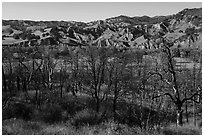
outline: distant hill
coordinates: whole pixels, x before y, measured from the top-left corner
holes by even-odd
[[[73,41],[70,45],[87,45],[92,43],[96,43],[101,46],[113,46],[127,48],[137,48],[152,49],[156,49],[160,48],[162,42],[162,38],[166,38],[168,40],[173,43],[174,47],[180,47],[184,48],[189,47],[201,47],[202,25],[202,8],[196,8],[192,9],[185,9],[179,12],[172,15],[164,16],[156,16],[152,17],[146,16],[137,17],[139,16],[130,17],[123,15],[102,20],[94,21],[86,23],[82,22],[68,21],[41,21],[19,20],[2,20],[2,31],[3,37],[12,37],[25,39],[30,40],[37,38],[43,39],[52,37],[56,42],[54,43],[61,43],[65,42],[69,45],[69,41]]]

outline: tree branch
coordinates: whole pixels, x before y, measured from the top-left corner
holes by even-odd
[[[3,100],[2,101],[2,109],[4,110],[6,108],[7,102],[8,102],[12,99],[13,95],[10,95],[10,96]]]
[[[197,93],[194,93],[191,97],[187,98],[184,98],[182,101],[183,104],[184,102],[189,100],[193,101],[197,103],[201,103],[195,100],[194,99],[195,96],[199,96],[200,98],[201,95]]]
[[[30,71],[26,65],[20,60],[19,59],[19,63],[23,65],[27,70],[28,71]]]
[[[152,100],[159,97],[167,95],[168,96],[172,99],[173,102],[175,102],[175,100],[171,94],[169,93],[165,93],[163,94],[158,96],[152,97]]]
[[[169,85],[171,85],[171,83],[167,80],[163,78],[162,74],[161,74],[157,72],[153,72],[155,73],[150,73],[150,76],[146,79],[148,79],[152,76],[154,75],[158,75],[162,81],[168,84]]]

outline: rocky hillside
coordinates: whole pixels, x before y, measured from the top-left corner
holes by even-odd
[[[202,8],[197,8],[195,9],[185,9],[173,15],[165,16],[160,16],[150,17],[146,16],[138,17],[130,17],[122,15],[117,17],[109,18],[105,20],[100,20],[87,23],[70,21],[38,21],[16,20],[2,20],[3,27],[2,28],[2,33],[3,45],[9,45],[21,43],[21,41],[25,41],[38,40],[38,44],[41,44],[42,40],[47,38],[52,39],[52,43],[48,42],[48,44],[62,44],[70,46],[76,46],[80,45],[85,46],[91,44],[98,46],[105,46],[116,47],[120,49],[132,48],[133,49],[157,49],[161,47],[163,38],[167,39],[168,41],[172,43],[171,47],[178,48],[201,48],[202,44]]]

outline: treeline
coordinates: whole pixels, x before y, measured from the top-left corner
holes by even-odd
[[[66,55],[55,57],[54,50],[50,47],[35,47],[27,53],[19,49],[18,53],[15,57],[7,52],[3,54],[2,74],[3,110],[8,107],[9,98],[15,97],[20,94],[21,101],[33,104],[41,111],[44,105],[50,103],[52,104],[59,103],[65,99],[70,92],[77,100],[78,96],[87,96],[92,103],[91,106],[94,111],[93,115],[97,115],[98,121],[102,121],[106,117],[112,118],[116,121],[127,123],[137,123],[142,129],[150,123],[154,124],[159,122],[155,116],[159,110],[160,117],[164,111],[169,116],[171,111],[173,115],[177,114],[177,122],[178,125],[182,125],[183,121],[182,116],[184,108],[186,107],[186,116],[188,116],[188,108],[195,102],[201,105],[201,76],[202,70],[194,67],[190,70],[177,70],[173,57],[172,52],[169,48],[166,42],[165,46],[155,53],[150,55],[142,50],[134,51],[129,50],[122,52],[114,48],[99,47],[92,45],[85,47],[69,47]],[[121,102],[125,102],[125,104],[132,104],[125,106],[121,107]],[[118,117],[123,110],[125,111],[122,117]],[[163,118],[164,122],[170,120]],[[89,106],[85,106],[84,111]],[[126,118],[130,118],[128,122]],[[76,111],[76,114],[80,112]],[[80,105],[76,103],[75,105]]]

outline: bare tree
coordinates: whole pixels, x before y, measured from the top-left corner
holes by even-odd
[[[90,91],[89,91],[94,99],[95,99],[96,103],[96,111],[99,112],[100,108],[100,103],[104,100],[105,96],[105,94],[101,92],[101,87],[104,83],[104,78],[106,71],[106,67],[108,56],[105,48],[101,48],[90,46],[86,49],[85,53],[85,57],[87,58],[88,69],[88,73],[92,76],[90,76],[91,78],[89,84],[90,82]]]
[[[191,96],[182,98],[181,95],[181,91],[179,90],[178,83],[177,75],[174,65],[173,61],[173,57],[171,53],[171,51],[169,47],[169,43],[165,41],[164,40],[164,44],[163,51],[165,54],[167,58],[167,66],[168,70],[167,71],[171,77],[171,80],[166,79],[165,80],[164,75],[160,74],[162,73],[156,72],[150,73],[150,77],[157,75],[160,79],[170,87],[173,89],[173,93],[167,92],[164,93],[160,95],[152,97],[154,98],[152,99],[164,96],[166,96],[170,97],[173,103],[175,104],[177,112],[177,125],[182,126],[183,122],[182,121],[182,114],[183,112],[182,107],[186,101],[191,101],[199,103],[194,99],[194,97],[201,96],[201,90],[193,89],[195,90],[190,92],[194,93]]]
[[[47,89],[52,90],[53,86],[53,82],[52,78],[54,73],[55,67],[56,67],[58,62],[54,58],[52,55],[51,51],[48,49],[47,48],[45,53],[44,51],[43,58],[42,68],[43,74],[43,81],[44,81],[43,83],[44,87],[49,88]]]
[[[32,60],[30,61],[26,60],[26,57],[25,57],[21,54],[18,59],[19,65],[19,67],[24,68],[20,70],[25,72],[19,72],[20,76],[23,80],[23,90],[26,94],[26,97],[29,98],[29,96],[27,92],[29,85],[33,87],[34,87],[36,94],[36,103],[37,105],[38,98],[38,94],[40,87],[39,88],[40,84],[39,77],[41,76],[37,73],[41,71],[41,69],[43,61],[42,59],[36,59],[36,54],[39,52],[37,51],[36,51],[31,54],[31,56]]]
[[[111,53],[114,54],[109,57],[108,66],[109,66],[108,70],[108,74],[107,74],[109,78],[108,79],[108,88],[109,92],[113,98],[113,113],[114,121],[116,121],[117,112],[116,114],[117,106],[117,102],[120,97],[122,97],[125,92],[126,91],[125,86],[127,86],[127,78],[124,77],[129,77],[128,78],[128,80],[131,76],[129,75],[127,76],[127,70],[125,69],[128,63],[128,60],[126,60],[125,55],[117,52],[118,53]],[[130,74],[129,72],[128,74]]]

